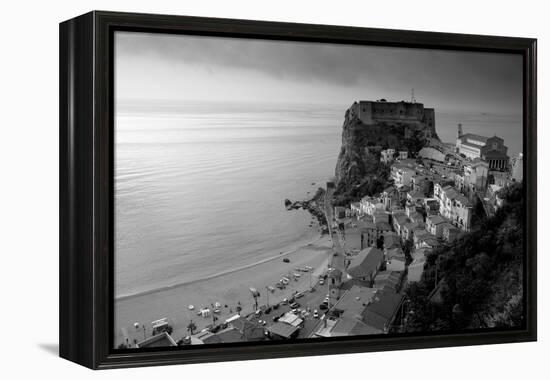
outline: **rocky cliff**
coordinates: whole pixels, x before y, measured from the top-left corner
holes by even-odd
[[[397,122],[390,123],[386,122],[379,122],[367,125],[362,122],[348,110],[345,116],[342,131],[342,143],[335,170],[336,182],[336,203],[343,205],[352,201],[357,200],[366,195],[371,195],[381,192],[388,184],[389,169],[380,160],[380,150],[390,148],[408,151],[413,158],[419,150],[426,145],[430,139],[438,139],[427,129],[417,123]]]

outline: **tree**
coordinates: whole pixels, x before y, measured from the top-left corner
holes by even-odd
[[[382,249],[383,251],[384,247],[384,236],[382,235],[377,238],[377,240],[376,245],[378,249]]]
[[[421,281],[407,289],[407,294],[413,306],[415,313],[411,318],[407,331],[444,330],[461,330],[467,328],[474,328],[485,325],[485,318],[494,319],[495,311],[499,318],[495,324],[508,327],[517,326],[522,322],[523,311],[522,272],[523,274],[522,260],[524,252],[523,241],[524,199],[522,185],[509,185],[501,195],[504,200],[504,204],[493,217],[481,220],[471,232],[463,234],[450,245],[440,247],[426,256],[426,263]],[[444,285],[438,286],[439,297],[436,302],[430,295],[437,283]]]
[[[412,262],[412,258],[411,254],[413,246],[413,242],[412,239],[408,239],[404,242],[403,247],[403,251],[407,259],[408,263]]]
[[[194,333],[194,332],[197,328],[196,324],[191,320],[189,324],[187,326],[187,330],[192,336]]]

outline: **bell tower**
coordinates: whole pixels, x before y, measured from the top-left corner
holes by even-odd
[[[458,138],[462,137],[463,133],[462,124],[460,123],[458,124],[457,133],[457,138]]]

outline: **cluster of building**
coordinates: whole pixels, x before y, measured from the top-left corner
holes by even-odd
[[[511,161],[507,155],[507,148],[501,138],[496,136],[489,138],[472,134],[463,134],[460,124],[456,145],[443,144],[422,148],[412,160],[408,153],[389,148],[381,151],[380,160],[391,166],[391,185],[376,196],[365,196],[360,201],[351,203],[348,208],[339,207],[336,211],[337,223],[342,233],[346,256],[343,268],[334,269],[335,274],[331,280],[338,300],[325,322],[316,332],[316,336],[332,336],[377,333],[388,331],[397,319],[402,324],[404,301],[401,290],[408,284],[420,281],[427,255],[436,248],[451,243],[462,234],[471,230],[475,203],[482,202],[495,209],[503,205],[499,190],[516,181],[522,181],[523,169],[523,158],[521,154]]]

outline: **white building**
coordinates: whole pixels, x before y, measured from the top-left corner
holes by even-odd
[[[395,185],[399,187],[407,185],[408,186],[410,185],[412,177],[417,174],[415,170],[407,166],[397,164],[392,166],[391,175]]]
[[[438,182],[434,187],[434,196],[439,202],[440,207],[439,211],[442,216],[450,221],[454,225],[467,232],[470,228],[472,212],[472,208],[468,199],[459,193],[451,186],[442,187]]]
[[[385,205],[377,198],[370,197],[366,196],[361,199],[360,204],[361,213],[366,215],[370,215],[373,216],[378,212],[383,212],[385,208]]]

